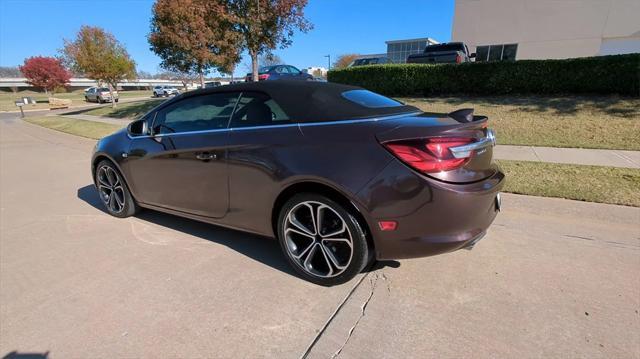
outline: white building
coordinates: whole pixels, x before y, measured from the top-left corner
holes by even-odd
[[[478,53],[477,61],[512,59],[557,59],[640,52],[640,0],[456,0],[453,27],[452,41],[460,41],[466,43],[470,51]]]
[[[322,67],[316,67],[312,66],[301,70],[301,71],[306,73],[312,75],[318,71],[320,71],[322,75],[321,76],[326,78],[328,70],[326,68]]]

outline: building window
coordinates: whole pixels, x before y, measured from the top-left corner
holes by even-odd
[[[476,62],[497,61],[513,61],[516,59],[517,49],[518,44],[506,44],[502,45],[477,46],[476,51]]]
[[[408,56],[412,54],[416,54],[424,52],[425,47],[429,44],[427,41],[421,40],[423,41],[410,41],[406,42],[398,43],[387,44],[387,58],[393,63],[405,63]]]
[[[517,44],[507,44],[509,45],[504,45],[502,59],[504,61],[514,61],[516,60]]]

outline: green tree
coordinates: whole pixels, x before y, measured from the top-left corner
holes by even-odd
[[[151,31],[148,38],[152,51],[158,55],[162,60],[161,66],[168,71],[186,74],[194,73],[199,74],[201,86],[204,86],[204,74],[213,68],[223,72],[239,63],[241,38],[239,33],[234,28],[239,21],[229,8],[229,0],[157,0],[153,7],[153,16],[151,20]]]
[[[123,45],[118,42],[113,35],[98,27],[82,26],[74,41],[64,39],[64,47],[61,51],[65,62],[74,70],[82,73],[87,77],[96,81],[107,84],[112,98],[114,98],[113,92],[117,87],[118,82],[128,79],[136,79],[135,63],[130,57]],[[112,99],[112,107],[116,107],[116,102]]]
[[[252,61],[252,75],[253,81],[258,81],[258,59],[261,54],[267,53],[279,47],[284,48],[290,45],[295,29],[305,33],[313,27],[304,15],[304,9],[307,4],[308,0],[228,0],[237,20],[237,30],[242,36],[244,48],[248,51]]]

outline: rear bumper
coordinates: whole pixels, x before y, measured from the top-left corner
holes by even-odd
[[[422,176],[408,169],[403,164],[393,161],[385,170],[358,193],[359,198],[366,204],[369,227],[372,233],[378,259],[400,259],[430,256],[448,252],[474,245],[484,235],[500,209],[497,196],[504,184],[504,175],[497,166],[495,174],[485,180],[468,184],[449,184]],[[392,220],[397,222],[397,228],[392,231],[381,231],[377,224],[382,220]]]

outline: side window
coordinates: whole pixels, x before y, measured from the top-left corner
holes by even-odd
[[[286,74],[288,72],[286,68],[283,66],[278,66],[277,68],[276,66],[275,72],[281,74]]]
[[[301,73],[301,71],[296,68],[292,66],[287,66],[290,73],[293,74],[297,75]]]
[[[162,134],[209,130],[222,129],[226,128],[230,117],[232,113],[238,97],[239,93],[219,93],[186,98],[159,111],[154,122],[153,131],[154,134]]]
[[[290,119],[277,103],[266,94],[258,93],[250,93],[244,92],[240,99],[236,111],[233,116],[230,127],[231,128],[274,125],[290,123]]]

